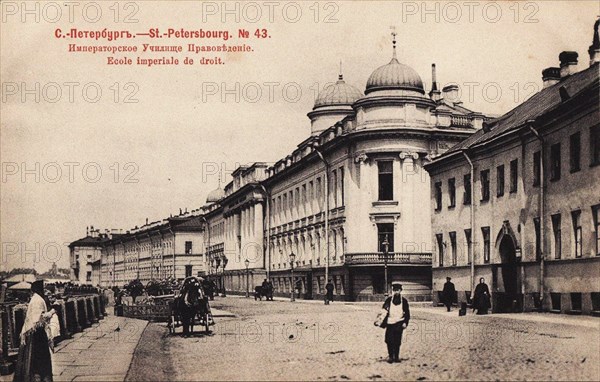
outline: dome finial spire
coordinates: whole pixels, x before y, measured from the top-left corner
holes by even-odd
[[[392,34],[393,52],[393,59],[397,59],[396,46],[396,35],[397,37],[396,27],[394,26],[390,26],[391,31],[392,29],[391,36]]]
[[[340,58],[340,66],[338,80],[343,80],[342,62],[342,61]]]

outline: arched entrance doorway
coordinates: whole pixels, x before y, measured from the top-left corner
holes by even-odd
[[[494,270],[494,284],[495,296],[493,296],[493,311],[498,313],[517,312],[521,312],[523,298],[521,293],[520,264],[520,260],[517,255],[518,251],[518,244],[517,239],[508,222],[505,222],[497,238],[497,249],[500,256],[501,264],[497,265]]]
[[[519,291],[518,286],[518,270],[515,245],[511,237],[505,234],[501,241],[499,250],[502,263],[502,278],[504,290],[508,298],[515,298]]]

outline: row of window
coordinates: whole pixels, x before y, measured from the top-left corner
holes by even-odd
[[[575,210],[570,213],[572,229],[570,234],[574,248],[573,253],[576,259],[582,257],[583,252],[582,225],[582,210]],[[552,251],[555,259],[562,259],[562,239],[563,235],[562,224],[562,214],[551,215],[553,238],[553,242]],[[591,206],[593,226],[595,250],[596,255],[600,257],[600,205]],[[489,263],[490,259],[490,227],[482,227],[481,232],[483,243],[483,257],[484,263]],[[440,233],[436,235],[436,239],[438,258],[438,263],[440,267],[444,266],[444,256],[448,251],[447,244],[444,240],[444,235]],[[451,261],[451,265],[456,266],[458,253],[456,232],[449,232]],[[533,220],[536,240],[535,247],[537,261],[541,256],[541,244],[540,221],[538,217]],[[468,265],[472,260],[472,253],[471,230],[466,228],[464,231],[465,242],[467,243]]]
[[[581,132],[576,132],[570,136],[569,141],[570,172],[574,173],[581,170]],[[550,145],[550,181],[556,181],[561,179],[561,142]],[[600,126],[595,126],[590,129],[590,166],[592,166],[600,164]],[[481,202],[485,202],[490,200],[490,169],[480,170],[481,196]],[[513,193],[517,192],[518,186],[518,159],[515,159],[510,162],[509,169],[509,192]],[[496,197],[502,197],[505,193],[505,166],[503,164],[496,167]],[[539,186],[541,181],[541,152],[536,150],[533,154],[533,186]],[[471,174],[465,174],[463,180],[464,187],[463,200],[463,204],[468,205],[472,204],[471,197]],[[449,201],[448,208],[454,208],[456,205],[456,182],[455,178],[450,178],[447,182]],[[439,212],[442,208],[443,182],[436,182],[434,185],[435,201],[435,210]]]
[[[287,192],[281,194],[271,200],[272,209],[272,213],[276,218],[276,225],[288,221],[311,215],[317,210],[322,210],[321,205],[314,207],[308,202],[320,202],[323,192],[323,183],[321,177],[317,177],[315,181],[311,180]],[[330,207],[333,208],[344,206],[345,195],[344,194],[344,167],[340,167],[332,170],[329,185],[329,195],[331,203]]]
[[[490,197],[490,169],[480,171],[481,193],[481,202],[489,201]],[[510,161],[509,188],[509,193],[516,193],[518,188],[518,159]],[[496,169],[496,174],[497,186],[496,193],[497,197],[502,197],[505,193],[505,165],[499,165]],[[464,189],[463,196],[463,204],[468,205],[472,204],[471,197],[471,174],[466,174],[463,178]],[[456,205],[456,179],[451,177],[448,181],[448,187],[449,203],[448,208],[454,208]],[[436,182],[434,186],[435,192],[435,210],[439,212],[442,208],[442,182]]]
[[[481,230],[483,242],[483,247],[484,263],[489,263],[490,259],[490,227],[482,227]],[[444,265],[444,260],[447,244],[444,240],[444,235],[441,233],[436,234],[436,240],[438,259],[438,265],[443,268]],[[458,256],[457,233],[454,231],[449,233],[450,243],[451,265],[456,266],[458,262]],[[464,232],[465,241],[467,245],[467,264],[471,264],[472,258],[472,250],[471,229],[465,229]]]

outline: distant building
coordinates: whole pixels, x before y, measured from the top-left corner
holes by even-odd
[[[117,286],[121,287],[134,279],[138,279],[145,284],[151,280],[159,280],[171,278],[178,279],[205,273],[203,227],[202,218],[186,212],[180,215],[144,225],[122,234],[115,235],[103,244],[101,254],[101,280],[100,285],[108,287]]]
[[[433,288],[436,301],[447,276],[456,284],[459,301],[465,301],[480,277],[484,277],[491,289],[494,312],[545,310],[580,313],[600,312],[600,143],[599,80],[600,42],[595,22],[593,43],[589,50],[590,66],[577,72],[578,56],[577,52],[562,52],[559,57],[561,66],[543,70],[543,89],[523,103],[497,119],[484,124],[483,129],[424,166],[431,176],[432,238],[435,250],[433,266]]]
[[[151,280],[180,279],[205,273],[203,226],[203,218],[198,216],[198,210],[191,213],[183,212],[179,215],[138,227],[124,233],[120,230],[107,230],[103,233],[92,228],[87,236],[70,244],[71,262],[71,281],[81,284],[98,285],[103,287],[122,286],[135,279],[139,279],[144,284]]]
[[[70,254],[70,268],[71,272],[70,277],[71,282],[82,285],[99,285],[100,277],[100,266],[102,245],[109,240],[109,236],[92,227],[87,229],[86,236],[69,244]]]

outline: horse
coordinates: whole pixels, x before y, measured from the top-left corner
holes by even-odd
[[[174,313],[181,318],[183,329],[183,335],[187,337],[193,330],[194,319],[196,315],[205,316],[207,308],[207,297],[205,296],[200,283],[195,277],[187,277],[184,281],[180,294],[174,299]]]

